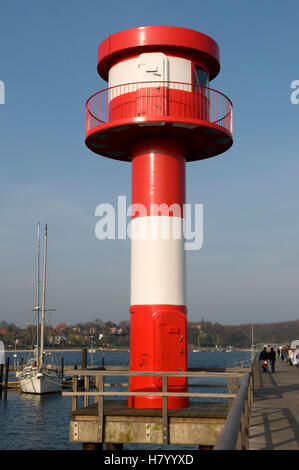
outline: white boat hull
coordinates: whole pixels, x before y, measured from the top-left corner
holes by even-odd
[[[19,377],[20,388],[23,393],[40,394],[59,392],[62,390],[62,380],[60,377],[39,372],[39,373],[25,377]]]

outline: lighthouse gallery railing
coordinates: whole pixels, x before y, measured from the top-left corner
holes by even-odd
[[[200,125],[205,121],[222,127],[232,134],[232,103],[224,94],[211,88],[186,83],[166,81],[154,81],[150,82],[138,82],[119,85],[108,88],[96,93],[89,98],[86,104],[86,131],[87,135],[96,127],[109,123],[118,121],[122,123],[128,122],[161,121],[185,121],[190,124],[194,123]]]

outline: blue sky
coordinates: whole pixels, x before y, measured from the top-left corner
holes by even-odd
[[[202,250],[188,253],[188,301],[189,319],[195,321],[202,318],[226,324],[291,320],[299,318],[298,219],[298,143],[299,105],[290,104],[291,82],[299,78],[298,43],[299,4],[295,1],[224,1],[205,2],[196,0],[176,1],[112,0],[108,2],[67,0],[50,2],[31,0],[27,2],[13,1],[1,5],[0,52],[0,78],[6,86],[6,104],[0,106],[0,216],[0,318],[22,325],[33,319],[30,309],[35,303],[35,229],[37,219],[49,225],[48,306],[58,310],[52,314],[51,323],[85,321],[97,318],[117,320],[129,319],[129,241],[98,241],[94,234],[96,206],[103,202],[116,203],[117,194],[130,196],[130,168],[128,164],[95,156],[84,146],[85,101],[93,93],[107,87],[96,71],[97,46],[106,36],[123,29],[146,25],[171,25],[196,29],[214,38],[220,46],[221,73],[210,85],[228,95],[234,104],[234,146],[222,156],[189,164],[187,171],[188,202],[204,204],[204,244]]]

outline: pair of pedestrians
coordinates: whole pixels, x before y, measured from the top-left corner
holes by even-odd
[[[266,348],[265,346],[262,352],[261,350],[261,352],[259,358],[260,361],[268,361],[269,359],[271,366],[271,372],[274,373],[275,371],[276,352],[274,351],[273,347],[271,347],[269,353]]]

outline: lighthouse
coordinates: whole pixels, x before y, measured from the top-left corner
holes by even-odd
[[[185,172],[186,163],[212,157],[223,153],[232,146],[232,103],[224,94],[210,87],[210,83],[220,71],[219,49],[217,44],[212,38],[195,30],[169,26],[145,26],[122,31],[109,36],[98,46],[97,69],[100,76],[108,82],[108,87],[90,97],[86,105],[86,144],[89,149],[102,156],[128,162],[132,168],[131,259],[131,306],[130,371],[153,372],[163,371],[172,372],[187,371],[187,317],[186,294],[186,265],[184,243],[184,212],[186,187]],[[162,378],[157,376],[133,376],[130,380],[130,392],[162,392]],[[129,397],[128,407],[141,408],[162,408],[162,397],[149,395]],[[187,379],[183,377],[168,377],[168,392],[187,392]],[[183,408],[189,406],[188,397],[171,395],[168,399],[168,408]]]

